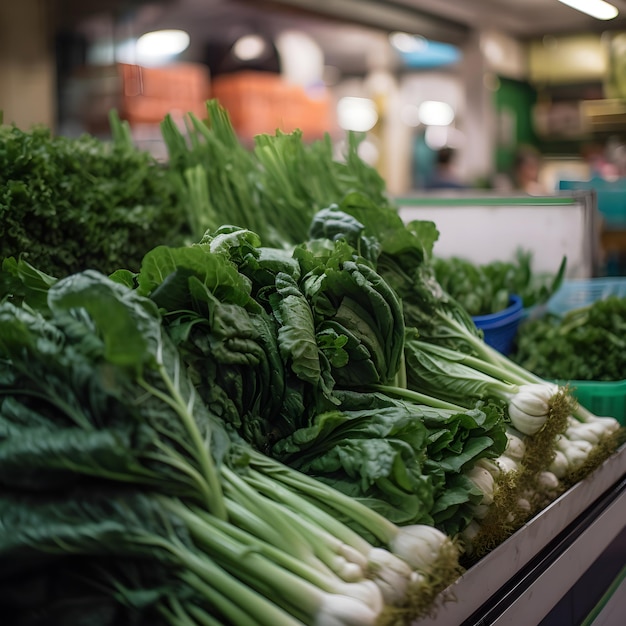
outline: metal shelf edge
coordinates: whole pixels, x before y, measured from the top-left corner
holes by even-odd
[[[521,569],[535,557],[571,523],[626,474],[626,445],[623,445],[597,469],[554,501],[480,561],[468,570],[440,596],[440,604],[434,617],[415,622],[415,626],[457,626],[477,611]],[[623,517],[622,526],[626,525],[626,517]]]

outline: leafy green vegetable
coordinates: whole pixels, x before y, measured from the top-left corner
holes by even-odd
[[[50,287],[46,315],[5,303],[0,306],[0,346],[2,379],[0,389],[2,396],[12,393],[2,404],[2,418],[8,435],[15,435],[16,427],[21,434],[16,445],[13,437],[0,439],[0,460],[16,470],[29,457],[29,480],[33,471],[45,486],[56,474],[71,471],[73,465],[65,466],[67,457],[62,451],[79,452],[83,446],[95,453],[93,458],[81,453],[80,458],[85,472],[95,475],[125,476],[127,481],[148,484],[162,481],[174,491],[183,490],[205,503],[217,515],[225,515],[212,455],[207,452],[210,445],[216,458],[221,460],[229,444],[221,423],[211,418],[197,398],[194,387],[180,375],[181,361],[162,329],[156,308],[152,302],[94,272],[90,271],[62,279]],[[40,440],[43,428],[54,430],[51,426],[67,429]],[[187,452],[188,459],[182,463],[179,449],[181,445]],[[169,421],[168,429],[163,429],[164,414]],[[13,473],[7,480],[18,480]],[[10,397],[9,414],[5,406]]]
[[[215,233],[206,232],[200,244],[178,249],[158,247],[147,254],[136,280],[139,292],[148,296],[161,307],[170,334],[182,350],[186,363],[192,368],[202,397],[232,423],[244,438],[263,450],[269,450],[275,441],[308,424],[309,416],[336,404],[332,389],[339,386],[384,382],[393,378],[400,367],[404,342],[404,323],[400,301],[381,277],[343,241],[315,239],[296,247],[291,255],[259,245],[259,237],[247,230],[224,226]]]
[[[422,470],[426,449],[425,444],[427,432],[418,419],[418,413],[401,406],[390,406],[377,409],[333,411],[316,416],[314,425],[297,431],[289,437],[278,442],[271,452],[289,465],[326,482],[339,490],[367,503],[372,508],[397,524],[420,523],[432,523],[429,513],[432,507],[432,488]]]
[[[472,507],[480,502],[483,494],[461,473],[482,458],[496,458],[506,448],[506,437],[501,412],[492,406],[466,410],[443,410],[391,398],[382,393],[369,394],[346,390],[337,394],[342,401],[341,409],[317,416],[312,427],[297,431],[291,436],[277,443],[272,452],[289,465],[306,472],[363,502],[397,523],[431,523],[453,536],[465,528],[474,515]]]
[[[47,295],[49,287],[55,283],[57,279],[38,270],[30,264],[21,259],[17,260],[13,257],[2,260],[2,270],[0,274],[0,300],[9,299],[14,303],[23,302],[36,309],[47,307]]]
[[[113,114],[111,120],[115,141],[108,143],[87,135],[78,138],[54,137],[48,129],[37,127],[27,132],[12,126],[0,126],[0,258],[21,256],[42,271],[59,278],[84,269],[96,269],[107,274],[121,267],[136,271],[144,254],[158,243],[181,243],[186,232],[185,218],[180,210],[168,170],[158,163],[148,153],[134,148],[127,130]]]
[[[515,260],[509,262],[499,261],[478,265],[459,257],[444,258],[434,257],[432,261],[437,280],[445,291],[455,298],[473,316],[485,315],[500,311],[509,306],[510,296],[514,294],[520,297],[525,308],[530,308],[546,302],[562,283],[566,267],[565,256],[555,274],[539,274],[532,271],[532,252],[519,250],[516,254]]]
[[[225,110],[214,99],[207,102],[207,119],[206,124],[190,114],[187,130],[188,142],[169,116],[162,123],[162,133],[167,146],[172,170],[176,176],[178,197],[192,214],[189,221],[194,226],[193,238],[198,241],[206,230],[215,231],[224,224],[232,224],[256,232],[265,246],[284,248],[306,240],[312,218],[316,212],[340,201],[351,192],[367,189],[372,201],[381,206],[390,206],[383,180],[374,169],[366,165],[358,155],[358,146],[362,138],[350,133],[344,158],[336,158],[331,137],[305,144],[300,131],[256,136],[253,150],[247,150],[238,140]]]
[[[321,248],[314,239],[311,244],[303,244],[295,249],[294,254],[299,260],[303,269],[302,288],[314,314],[317,332],[325,333],[329,331],[347,337],[347,341],[343,347],[350,357],[346,366],[333,369],[333,375],[338,383],[345,386],[350,386],[389,381],[395,376],[400,366],[404,341],[404,320],[400,300],[382,277],[369,265],[354,254],[353,250],[340,241],[331,248]]]
[[[429,527],[404,529],[354,499],[250,449],[224,427],[197,397],[193,383],[165,331],[155,303],[132,289],[92,271],[69,276],[49,286],[46,306],[39,311],[7,302],[0,304],[0,475],[6,495],[0,501],[0,559],[19,569],[23,586],[42,576],[41,564],[61,573],[65,567],[91,575],[96,602],[124,623],[135,610],[169,623],[280,624],[348,623],[357,616],[359,623],[373,624],[383,607],[382,583],[386,576],[380,558],[405,570],[400,591],[388,596],[389,620],[405,614],[406,623],[427,611],[437,593],[458,575],[458,552],[446,536]],[[297,486],[302,481],[326,503],[349,520],[350,526],[312,509]],[[190,295],[211,295],[200,303],[221,304],[197,277],[190,275]],[[61,589],[65,601],[87,617],[90,608],[76,605],[72,595]],[[376,548],[350,527],[363,528],[377,540]],[[291,513],[271,495],[288,492]],[[130,559],[132,578],[119,571],[120,559]],[[172,255],[160,248],[150,268],[159,267],[158,254]],[[224,254],[216,253],[217,261],[231,267]],[[207,255],[206,244],[195,248],[196,254]],[[369,558],[377,558],[378,565],[370,572]],[[183,292],[175,287],[170,294],[180,297]],[[284,486],[275,476],[289,477]],[[131,611],[117,615],[122,605]],[[163,302],[176,302],[163,293]],[[219,271],[204,276],[221,277]]]
[[[562,316],[548,314],[540,318],[528,320],[520,327],[511,359],[543,378],[565,380],[611,381],[622,380],[626,375],[626,298],[611,296],[585,307],[569,311]]]

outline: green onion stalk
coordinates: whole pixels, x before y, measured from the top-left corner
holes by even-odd
[[[199,510],[194,511],[176,502],[172,502],[165,505],[184,522],[197,546],[209,553],[216,562],[251,588],[273,600],[279,607],[305,624],[374,624],[382,608],[382,597],[375,583],[365,579],[359,582],[345,583],[337,577],[309,566],[283,551],[267,544],[247,532]]]
[[[566,431],[571,410],[571,400],[567,393],[556,385],[545,382],[511,382],[499,367],[471,355],[407,335],[405,346],[406,377],[409,389],[432,395],[461,407],[470,408],[478,401],[490,401],[501,405],[506,411],[507,446],[503,454],[497,459],[479,461],[467,474],[485,496],[482,502],[474,507],[475,522],[480,524],[480,533],[472,539],[475,555],[485,554],[508,536],[533,514],[542,508],[559,491],[553,487],[546,487],[544,479],[556,455],[557,443]],[[477,532],[475,523],[472,528]]]
[[[529,385],[545,386],[547,390],[565,391],[567,394],[568,390],[545,380],[519,365],[475,335],[471,333],[458,321],[451,318],[441,311],[437,314],[461,337],[475,357],[471,364],[477,369],[486,373],[494,371],[494,367],[502,378],[520,386]],[[620,425],[616,418],[595,415],[578,402],[571,402],[570,415],[582,423],[593,423],[603,428],[604,436],[609,437],[619,431]]]
[[[472,345],[480,349],[485,359],[461,353],[433,344],[412,339],[407,342],[408,350],[420,350],[449,360],[454,370],[466,365],[475,371],[477,380],[484,379],[484,385],[495,391],[503,401],[508,402],[507,409],[513,428],[527,438],[528,449],[524,460],[526,465],[525,472],[528,476],[548,468],[566,486],[570,486],[588,474],[610,456],[624,439],[625,431],[616,418],[596,416],[573,399],[568,388],[542,379],[521,367],[477,338],[471,337]],[[535,482],[533,486],[538,493],[542,493],[541,484]],[[493,383],[493,379],[509,386],[509,390]],[[417,384],[422,385],[429,379],[422,376]],[[409,357],[412,367],[418,361]],[[556,490],[548,490],[550,495]]]
[[[400,527],[360,502],[312,478],[255,451],[249,451],[249,471],[241,474],[241,478],[257,491],[282,505],[288,519],[298,524],[298,519],[305,520],[304,525],[323,529],[349,548],[341,550],[344,555],[358,554],[357,563],[365,563],[366,575],[374,580],[381,590],[387,606],[382,612],[381,623],[393,623],[399,619],[412,620],[432,612],[436,596],[456,580],[462,571],[458,562],[459,552],[454,540],[432,526],[418,524]],[[375,538],[376,544],[364,539],[361,528]]]

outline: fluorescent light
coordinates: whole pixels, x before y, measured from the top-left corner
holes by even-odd
[[[619,13],[618,8],[603,0],[558,0],[562,3],[581,12],[585,13],[599,20],[609,20],[615,18]]]
[[[187,32],[180,30],[161,30],[146,33],[137,39],[136,49],[137,55],[143,59],[160,58],[174,56],[184,51],[189,45],[190,41],[190,37]]]

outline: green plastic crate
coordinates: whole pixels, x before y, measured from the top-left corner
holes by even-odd
[[[626,380],[613,382],[595,381],[567,381],[573,390],[573,394],[580,404],[596,415],[601,416],[608,416],[615,417],[622,425],[626,426]]]

